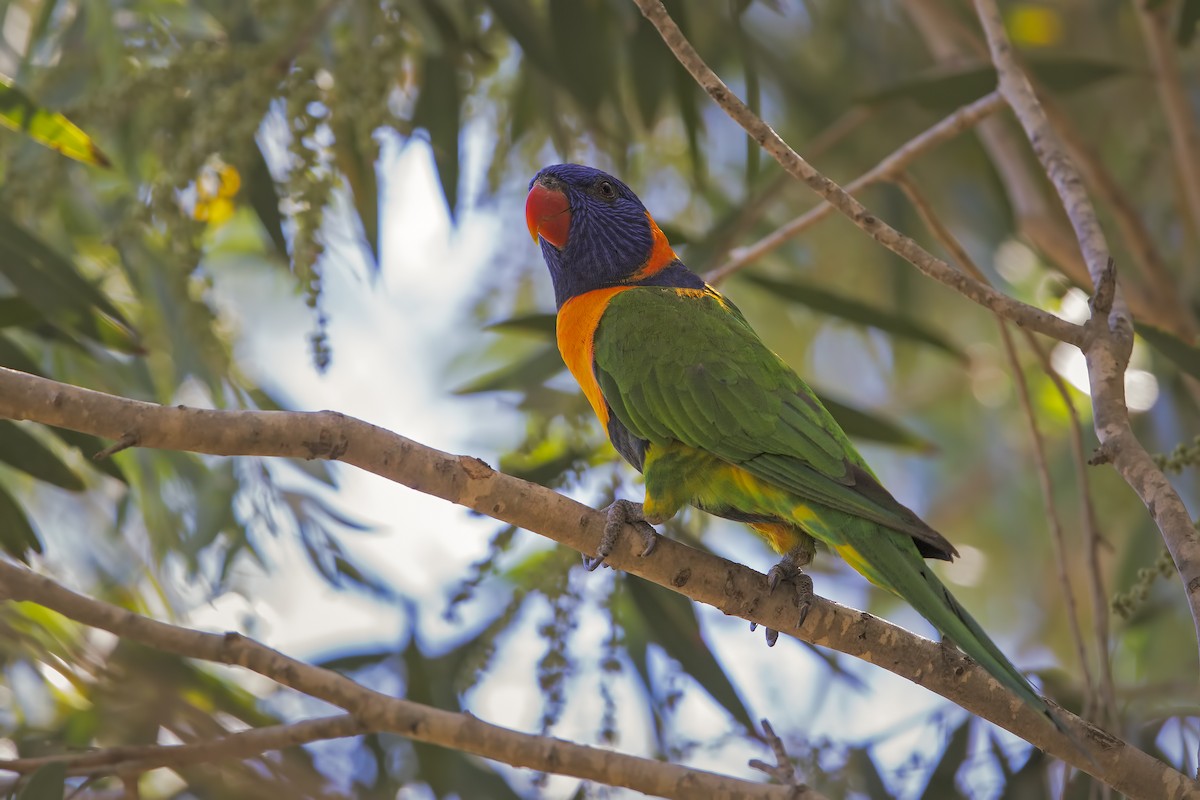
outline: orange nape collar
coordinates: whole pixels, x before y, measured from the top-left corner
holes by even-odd
[[[652,249],[646,261],[630,278],[631,282],[641,281],[659,272],[678,259],[666,236],[653,219],[649,212],[645,212],[652,231]]]

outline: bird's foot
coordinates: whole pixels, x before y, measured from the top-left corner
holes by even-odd
[[[811,561],[812,554],[811,550],[798,548],[789,553],[768,571],[767,577],[768,589],[772,594],[782,581],[794,584],[798,614],[797,628],[803,625],[811,608],[814,595],[814,586],[812,578],[803,572],[802,568]],[[779,636],[778,630],[765,629],[767,646],[774,646]],[[752,622],[751,631],[757,626]]]
[[[643,547],[640,557],[648,556],[654,549],[657,542],[658,535],[652,526],[646,519],[642,504],[627,500],[618,499],[606,508],[606,524],[594,558],[583,557],[585,568],[590,572],[599,567],[612,552],[621,531],[626,524],[632,525],[642,537]]]

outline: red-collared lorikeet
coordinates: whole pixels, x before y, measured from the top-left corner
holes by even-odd
[[[619,453],[645,476],[645,504],[618,501],[609,508],[609,524],[592,568],[609,553],[625,521],[642,529],[648,554],[656,535],[650,525],[670,519],[685,504],[749,525],[785,558],[769,573],[772,588],[782,579],[794,580],[801,593],[811,598],[811,581],[799,571],[812,559],[815,536],[875,584],[900,596],[1007,688],[1058,725],[1044,700],[926,565],[924,558],[953,559],[955,547],[885,490],[842,430],[802,379],[762,342],[736,307],[682,263],[640,200],[624,183],[597,169],[572,163],[543,168],[532,181],[526,204],[527,223],[549,269],[556,295],[558,348]]]

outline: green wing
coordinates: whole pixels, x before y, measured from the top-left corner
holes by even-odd
[[[600,388],[613,413],[636,437],[658,444],[676,441],[713,454],[805,500],[861,517],[915,538],[922,555],[946,558],[956,554],[952,545],[884,490],[838,425],[806,385],[779,357],[764,345],[736,308],[717,293],[659,287],[639,287],[614,295],[595,333],[595,369]]]

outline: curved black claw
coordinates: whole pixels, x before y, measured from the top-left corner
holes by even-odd
[[[813,604],[814,592],[814,584],[811,577],[804,573],[800,573],[792,579],[796,586],[798,612],[799,612],[797,627],[802,627]]]
[[[814,595],[813,579],[802,571],[802,567],[808,564],[812,555],[811,549],[798,548],[788,554],[769,570],[767,576],[768,590],[773,593],[781,582],[787,581],[795,586],[798,615],[797,628],[803,625],[811,609]],[[772,646],[777,638],[778,632],[767,630],[768,645]]]
[[[643,505],[627,500],[615,500],[606,510],[607,517],[603,534],[597,548],[596,558],[583,557],[585,568],[589,571],[593,571],[600,566],[611,553],[622,529],[627,524],[632,525],[642,537],[644,547],[638,557],[646,557],[654,550],[659,535],[645,518]]]

